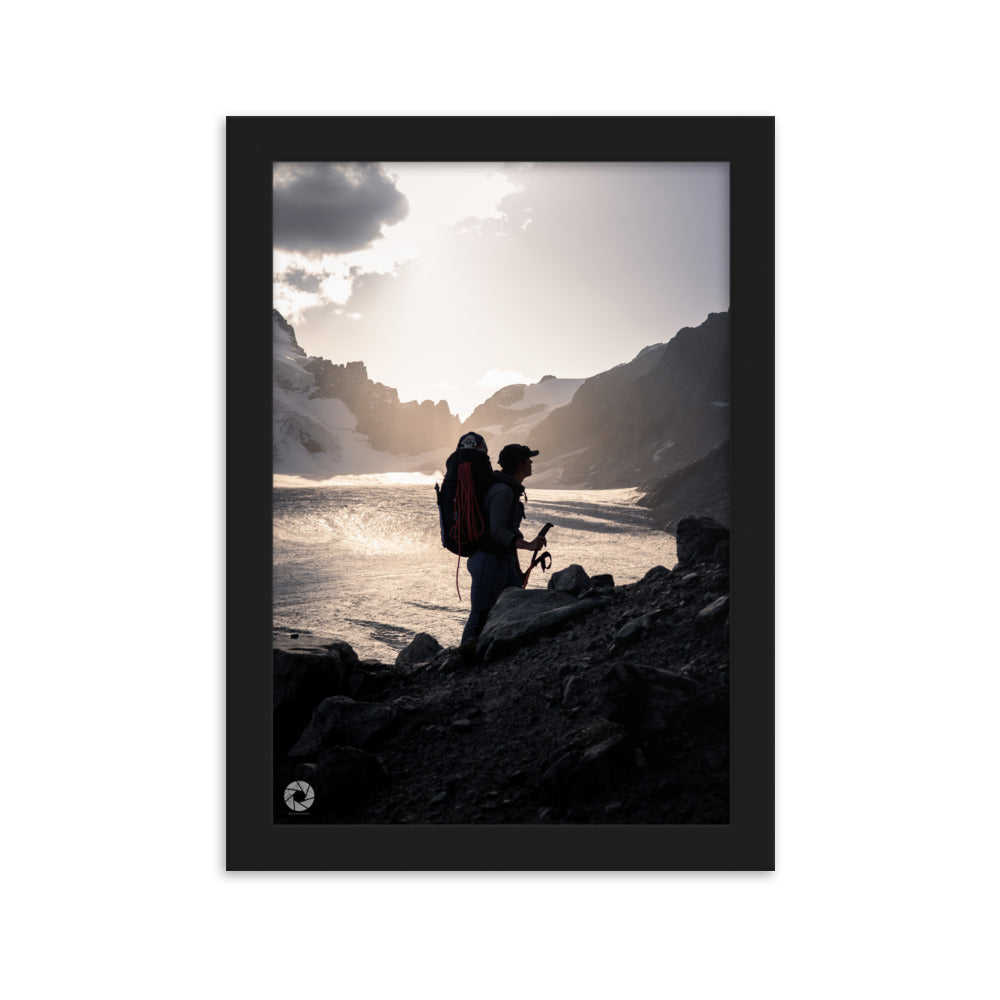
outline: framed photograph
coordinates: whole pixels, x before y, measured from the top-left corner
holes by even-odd
[[[603,871],[770,870],[774,868],[774,118],[759,117],[229,117],[226,124],[227,444],[226,865],[230,871]]]

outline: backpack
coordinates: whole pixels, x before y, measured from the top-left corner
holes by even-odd
[[[471,432],[463,435],[455,451],[448,457],[443,482],[435,485],[442,545],[460,558],[477,552],[488,540],[488,527],[484,513],[484,496],[493,483],[493,470],[487,453],[485,440],[478,434]]]

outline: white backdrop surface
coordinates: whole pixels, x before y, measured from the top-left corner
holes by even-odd
[[[959,2],[946,19],[884,2],[823,8],[781,3],[651,7],[628,0],[609,11],[520,2],[493,10],[452,3],[366,7],[179,4],[139,11],[123,3],[23,7],[9,18],[18,43],[2,70],[9,101],[4,216],[8,541],[4,720],[7,964],[20,996],[68,996],[91,982],[105,995],[277,997],[316,987],[336,997],[420,992],[480,997],[649,995],[970,998],[995,994],[997,655],[992,626],[997,586],[995,431],[997,220],[994,57],[981,3]],[[223,624],[224,126],[226,114],[764,114],[777,116],[778,813],[775,874],[409,875],[225,874],[222,817]]]

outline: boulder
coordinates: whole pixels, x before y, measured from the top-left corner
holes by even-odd
[[[298,651],[278,648],[273,651],[273,723],[276,747],[280,756],[295,740],[307,724],[316,706],[325,698],[335,694],[346,694],[360,685],[352,684],[350,678],[355,675],[361,676],[358,656],[347,643],[337,642],[327,646]]]
[[[649,569],[644,575],[639,584],[649,584],[663,581],[669,578],[671,574],[671,570],[666,567],[661,565],[657,565]]]
[[[301,697],[303,693],[297,690],[306,676],[319,669],[334,686],[332,693],[363,699],[378,699],[396,682],[397,676],[393,670],[379,661],[370,659],[362,660],[347,642],[335,641],[321,646],[303,647],[275,647],[273,652],[274,674],[274,699],[276,705]]]
[[[314,691],[323,691],[336,683],[343,665],[356,665],[359,661],[357,654],[347,643],[339,642],[323,648],[301,651],[295,651],[277,648],[273,652],[273,699],[275,708],[310,697]]]
[[[489,662],[544,635],[561,629],[566,622],[610,603],[608,596],[578,599],[569,594],[553,590],[526,590],[510,587],[505,589],[491,611],[478,641],[477,652],[482,659]]]
[[[590,581],[593,588],[601,589],[614,588],[615,584],[612,574],[599,574],[592,577]]]
[[[445,674],[452,674],[462,669],[467,665],[461,654],[456,649],[450,649],[445,651],[446,655],[440,658],[436,658],[433,664],[438,673]]]
[[[310,759],[318,756],[324,750],[333,746],[347,746],[365,748],[373,744],[392,726],[399,714],[394,708],[386,705],[356,701],[345,696],[332,696],[322,701],[316,708],[304,732],[288,753],[288,757]]]
[[[727,618],[729,610],[729,595],[723,595],[713,601],[698,612],[695,619],[696,626],[701,629],[708,629],[723,622]]]
[[[612,647],[617,650],[627,647],[637,641],[641,637],[645,630],[642,618],[630,620],[616,631],[612,639]]]
[[[677,527],[676,539],[678,564],[686,566],[702,556],[712,556],[720,542],[729,540],[729,530],[713,518],[689,516],[681,519]]]
[[[548,583],[548,589],[575,595],[579,595],[591,587],[593,582],[580,564],[572,564],[562,570],[558,571],[551,576]]]
[[[671,612],[669,608],[655,608],[653,611],[627,622],[616,631],[612,639],[612,650],[618,651],[640,640],[648,634],[665,634],[668,629],[667,620]]]
[[[397,667],[404,666],[409,666],[430,661],[442,650],[442,646],[434,637],[427,633],[417,633],[413,639],[397,656],[395,663]]]

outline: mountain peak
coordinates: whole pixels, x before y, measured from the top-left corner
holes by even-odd
[[[291,337],[293,341],[295,340],[294,329],[277,309],[272,309],[272,314],[273,322],[281,329]]]

